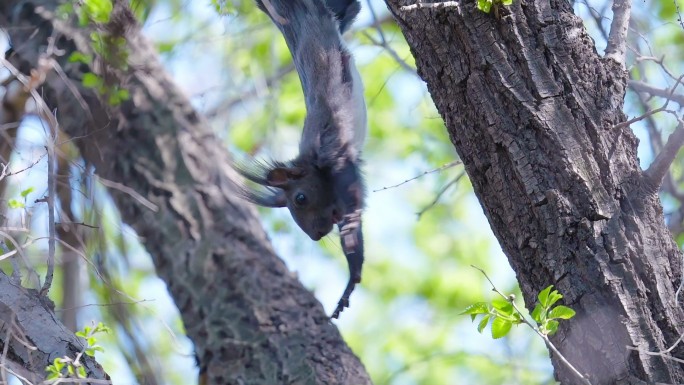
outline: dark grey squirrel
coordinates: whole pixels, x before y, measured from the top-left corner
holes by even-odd
[[[362,82],[353,58],[341,38],[361,9],[357,0],[256,0],[258,7],[267,14],[285,37],[303,88],[307,113],[299,146],[299,156],[287,162],[254,162],[236,165],[237,170],[246,178],[262,186],[261,191],[241,186],[242,196],[254,203],[268,207],[287,207],[298,226],[313,240],[317,241],[330,232],[336,223],[339,227],[342,248],[348,261],[350,276],[347,286],[331,318],[338,318],[340,312],[349,305],[349,298],[356,284],[360,282],[364,255],[361,217],[364,199],[364,185],[360,170],[361,152],[367,129],[366,109]]]

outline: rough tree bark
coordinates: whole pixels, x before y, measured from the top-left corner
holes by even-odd
[[[121,1],[117,2],[110,22],[101,29],[109,66],[98,58],[92,66],[67,62],[71,52],[93,53],[88,30],[56,20],[53,13],[60,2],[55,0],[5,0],[0,3],[0,26],[10,34],[15,52],[10,59],[24,74],[37,65],[40,54],[46,51],[49,36],[55,37],[57,47],[65,53],[56,59],[69,79],[51,74],[41,91],[52,110],[56,110],[61,129],[74,139],[84,158],[95,166],[96,172],[110,188],[124,220],[136,230],[152,256],[158,274],[165,282],[180,311],[189,337],[193,340],[203,381],[208,384],[369,384],[370,380],[362,365],[346,345],[320,304],[275,255],[256,217],[254,209],[242,202],[231,190],[228,154],[187,100],[167,76],[148,41],[142,36],[136,23]],[[79,87],[85,72],[94,72],[111,84],[127,89],[132,97],[117,107],[107,104],[107,97]],[[65,79],[77,87],[89,107],[86,112],[65,84]],[[117,36],[126,39],[124,48],[116,44]]]
[[[659,382],[671,384],[684,382],[684,369],[676,362],[626,349],[629,345],[652,351],[662,350],[675,342],[684,330],[684,314],[674,298],[681,279],[682,255],[666,227],[657,193],[659,181],[653,181],[638,167],[637,140],[630,129],[614,127],[626,119],[622,111],[627,73],[614,61],[600,57],[569,2],[562,0],[515,0],[513,6],[499,9],[499,15],[482,13],[471,0],[438,9],[400,10],[415,0],[386,0],[415,56],[420,76],[426,81],[494,232],[516,273],[529,309],[533,307],[537,293],[552,283],[565,295],[565,303],[577,311],[576,319],[562,323],[560,331],[552,340],[560,350],[594,384]],[[564,384],[580,382],[553,356],[556,377]],[[684,357],[684,346],[679,345],[671,355]]]
[[[36,384],[42,382],[45,376],[45,368],[54,362],[54,358],[67,357],[74,359],[85,347],[81,341],[56,318],[54,311],[54,304],[48,299],[41,297],[36,290],[25,289],[3,272],[0,272],[0,346],[2,350],[2,355],[0,361],[0,382],[7,378],[7,374],[15,374]],[[101,366],[91,357],[83,355],[80,361],[85,367],[89,378],[98,379],[108,379]]]

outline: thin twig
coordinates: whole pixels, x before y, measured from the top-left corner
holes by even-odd
[[[3,363],[0,363],[0,367],[5,371],[6,371],[13,376],[14,376],[21,381],[22,381],[22,383],[31,385],[32,384],[30,380],[20,375],[6,366],[3,360]],[[3,382],[6,384],[9,382]]]
[[[675,6],[676,12],[678,16],[677,20],[678,20],[679,23],[681,28],[684,30],[684,21],[681,14],[679,3],[680,2],[676,0],[672,0]]]
[[[2,57],[0,57],[0,63],[18,80],[28,89],[37,106],[42,113],[44,118],[49,122],[51,127],[57,128],[58,126],[56,119],[51,112],[43,98],[38,93],[34,87],[38,87],[40,79],[44,78],[40,72],[32,74],[30,78],[24,75],[8,61]],[[42,66],[48,65],[50,63],[46,63]]]
[[[582,0],[580,3],[587,7],[591,16],[594,20],[596,27],[599,31],[604,40],[608,40],[608,33],[603,26],[602,20],[612,20],[602,15],[606,14],[607,3],[604,4],[603,9],[599,11],[588,3],[588,0]]]
[[[380,41],[375,40],[367,31],[362,32],[372,43],[385,49],[388,53],[403,69],[416,75],[417,75],[416,69],[410,66],[406,61],[399,57],[398,53],[390,47],[388,42],[385,36],[384,32],[373,7],[371,0],[367,0],[367,5],[372,17],[373,23],[371,24],[377,32],[380,39]]]
[[[38,67],[31,71],[31,76],[27,77],[24,75],[8,61],[4,58],[0,56],[0,62],[4,67],[8,69],[13,76],[22,83],[32,96],[38,108],[42,113],[42,117],[48,122],[48,141],[47,145],[48,157],[48,194],[47,198],[49,223],[48,224],[48,229],[50,237],[48,241],[48,255],[46,279],[41,289],[41,294],[47,294],[52,282],[54,270],[55,240],[54,217],[54,195],[55,191],[54,170],[54,143],[57,131],[59,126],[56,117],[50,110],[43,98],[37,93],[36,88],[43,83],[47,76],[47,72],[52,69],[54,60],[51,57],[55,51],[54,38],[48,40],[47,54],[41,55],[38,62]]]
[[[26,227],[13,227],[9,226],[7,227],[0,227],[0,231],[9,232],[21,232],[26,233],[31,232],[29,231],[31,230]]]
[[[403,6],[399,8],[402,11],[410,11],[418,9],[438,9],[450,7],[454,7],[456,8],[460,7],[459,2],[455,1],[444,1],[446,2],[430,3],[416,3],[411,5]]]
[[[674,93],[684,77],[683,73],[676,81],[675,85],[670,89],[663,106],[655,110],[651,110],[640,116],[618,124],[612,127],[615,129],[620,129],[628,126],[634,123],[642,120],[656,113],[663,112],[663,111],[673,113],[675,113],[667,109],[669,103],[672,99]]]
[[[83,110],[86,114],[89,121],[94,122],[94,118],[92,115],[92,111],[75,85],[74,85],[72,80],[68,78],[68,77],[57,61],[52,60],[52,66],[55,71],[60,77],[64,85],[68,88],[71,93],[75,98]]]
[[[81,384],[79,383],[90,384],[112,384],[111,380],[96,379],[88,378],[58,378],[60,379],[48,380],[44,381],[41,385],[55,385],[63,383],[68,383],[72,384],[76,383]]]
[[[86,308],[87,307],[108,307],[112,306],[131,305],[135,305],[140,304],[146,302],[154,302],[154,299],[141,299],[143,300],[129,301],[122,301],[107,303],[98,303],[86,304],[74,307],[69,308],[55,309],[55,313],[73,310]]]
[[[100,228],[99,226],[87,224],[83,222],[57,222],[54,224],[64,226],[73,225],[86,227],[94,229],[98,229]]]
[[[144,197],[133,189],[120,183],[108,180],[101,177],[94,175],[100,183],[106,187],[115,189],[127,194],[149,209],[154,212],[158,211],[159,207]]]
[[[252,97],[256,96],[259,90],[257,87],[253,86],[239,93],[239,96],[227,100],[219,104],[218,106],[208,109],[203,115],[210,119],[214,118],[220,113],[231,109],[240,103],[245,103]],[[286,76],[291,73],[294,72],[295,68],[294,64],[290,64],[277,69],[274,74],[263,80],[264,86],[268,88],[272,87],[279,82]],[[245,88],[237,86],[233,88]]]
[[[395,188],[412,181],[422,177],[429,174],[441,171],[448,168],[461,164],[461,160],[456,160],[434,169],[426,171],[416,176],[403,181],[394,185],[389,186],[374,190],[371,192],[377,192],[387,190],[393,188]]]
[[[25,264],[29,264],[30,263],[27,257],[24,253],[22,244],[21,246],[18,241],[8,233],[4,232],[5,231],[0,230],[0,236],[5,238],[9,240],[14,246],[15,250],[12,251],[6,254],[0,255],[0,259],[5,258],[10,255],[12,255],[17,252],[21,257]]]
[[[656,356],[660,356],[667,359],[681,363],[684,363],[684,360],[674,357],[669,354],[684,338],[684,334],[681,334],[675,343],[668,348],[668,349],[656,352],[653,352],[646,350],[641,349],[637,347],[631,346],[626,346],[626,348],[630,350],[634,350],[647,355]]]
[[[540,331],[532,322],[528,321],[524,314],[516,305],[514,296],[508,296],[498,290],[484,270],[474,265],[470,265],[483,274],[492,287],[492,290],[498,294],[511,304],[520,317],[522,322],[534,330],[536,334],[540,336],[550,350],[560,359],[562,363],[586,385],[591,385],[591,382],[572,365],[562,354],[548,338],[548,336]]]
[[[401,68],[417,76],[417,72],[416,69],[409,65],[405,60],[401,58],[395,50],[390,47],[386,41],[384,41],[384,37],[379,41],[377,40],[367,32],[363,30],[362,34],[372,42],[373,44],[382,48],[399,64]]]
[[[45,153],[28,166],[20,170],[16,171],[11,171],[7,172],[4,176],[11,176],[19,174],[32,168],[33,167],[43,159],[47,154],[48,153]],[[7,164],[6,167],[9,168],[9,164]],[[0,177],[0,180],[2,180],[2,177]]]
[[[659,58],[652,56],[643,56],[643,55],[636,58],[637,63],[638,62],[645,61],[650,61],[655,62],[655,63],[660,65],[661,69],[673,80],[678,80],[678,77],[674,75],[674,74],[665,64],[665,55],[663,55]]]
[[[18,250],[22,250],[31,245],[41,238],[31,238],[23,244],[19,248],[15,247],[15,250],[10,251],[6,253],[0,255],[0,261],[13,256],[16,254],[20,254],[21,256],[21,251]],[[7,234],[5,233],[0,231],[0,235]],[[23,255],[22,258],[26,258]]]
[[[56,128],[51,131],[52,135],[48,138],[49,142],[46,147],[48,152],[47,171],[47,181],[48,193],[47,197],[48,213],[48,232],[49,236],[48,243],[48,249],[47,270],[44,283],[40,294],[47,295],[52,283],[54,272],[55,246],[56,233],[55,228],[55,216],[54,207],[56,190],[55,183],[55,154],[53,144],[54,146],[54,131]]]
[[[2,167],[2,171],[0,171],[0,181],[10,174],[7,171],[9,167],[9,163],[5,164],[1,164],[0,162],[0,164]]]
[[[451,186],[455,184],[466,174],[463,170],[461,173],[454,178],[441,189],[436,195],[431,203],[427,205],[416,214],[419,221],[423,214],[433,207],[434,207],[441,197]]]

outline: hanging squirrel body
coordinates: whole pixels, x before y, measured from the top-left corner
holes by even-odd
[[[287,162],[256,162],[248,166],[239,166],[238,170],[245,178],[265,187],[264,191],[242,188],[243,197],[265,207],[287,207],[298,226],[313,240],[317,241],[330,232],[336,223],[339,228],[342,247],[348,262],[350,274],[349,282],[332,316],[336,319],[342,310],[349,305],[349,296],[360,279],[364,256],[361,217],[364,198],[364,186],[360,169],[362,148],[367,131],[366,109],[361,78],[352,58],[341,37],[361,9],[358,0],[256,0],[259,8],[267,14],[285,37],[303,88],[307,113],[305,119],[297,157]]]

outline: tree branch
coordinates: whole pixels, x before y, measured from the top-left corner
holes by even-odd
[[[43,379],[45,375],[45,367],[52,364],[51,359],[65,356],[74,358],[83,348],[83,344],[74,334],[64,327],[54,315],[52,308],[53,304],[47,297],[41,296],[34,290],[28,290],[14,284],[4,272],[0,271],[0,324],[8,328],[13,325],[13,333],[0,333],[0,345],[9,346],[12,353],[12,361],[32,374],[33,379]],[[81,361],[87,370],[89,379],[98,380],[109,380],[108,376],[91,356],[82,356]],[[2,362],[3,366],[10,362]],[[16,367],[14,365],[5,367]]]
[[[625,67],[626,41],[629,23],[631,8],[631,0],[614,0],[612,9],[613,13],[613,18],[605,52],[605,57],[615,60],[618,63],[624,68]]]
[[[673,86],[667,93],[666,99],[663,105],[659,108],[648,111],[642,115],[620,123],[615,125],[613,128],[615,129],[619,129],[627,127],[636,122],[640,121],[653,115],[660,112],[667,112],[673,114],[675,113],[671,110],[668,110],[668,106],[678,86],[682,83],[682,79],[684,78],[684,73],[678,79],[677,77],[676,82]]]
[[[684,143],[684,122],[682,119],[678,119],[679,123],[675,131],[671,134],[661,152],[657,156],[653,162],[644,173],[645,176],[654,187],[659,187],[668,171],[671,164],[677,156],[677,154]]]
[[[400,58],[397,52],[389,46],[388,42],[386,38],[380,22],[370,0],[366,0],[367,6],[371,14],[373,21],[371,25],[378,33],[379,38],[380,37],[379,41],[374,38],[369,33],[364,31],[363,33],[372,43],[385,49],[392,58],[405,70],[417,76],[416,69],[410,66],[404,59]]]
[[[655,87],[647,83],[641,81],[633,80],[628,80],[628,86],[636,92],[647,93],[652,96],[657,96],[669,99],[677,103],[681,106],[684,106],[684,95],[671,93],[671,89],[663,89]]]
[[[458,1],[442,1],[444,2],[426,3],[418,2],[414,4],[403,6],[399,9],[402,11],[410,11],[420,9],[439,9],[443,8],[454,7],[458,8],[460,5]]]

